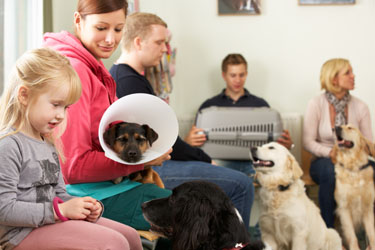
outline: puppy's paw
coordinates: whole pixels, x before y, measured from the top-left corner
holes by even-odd
[[[123,178],[124,177],[118,177],[115,179],[111,181],[115,184],[118,184],[122,182]]]

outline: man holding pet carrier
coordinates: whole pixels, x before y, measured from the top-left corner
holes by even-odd
[[[247,62],[241,54],[229,54],[222,60],[222,76],[226,84],[226,88],[222,92],[215,96],[206,100],[199,108],[199,111],[212,106],[225,107],[270,107],[268,103],[263,99],[252,94],[244,87],[248,75],[247,66]],[[251,161],[247,160],[227,160],[215,159],[215,161],[218,165],[222,166],[243,172],[251,177],[255,172]],[[192,146],[201,146],[206,142],[207,138],[202,128],[197,128],[194,124],[190,131],[184,139],[189,144]],[[293,148],[293,144],[288,130],[284,130],[282,136],[277,139],[277,142],[289,149]]]

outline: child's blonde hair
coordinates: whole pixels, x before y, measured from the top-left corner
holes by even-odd
[[[27,52],[20,57],[16,62],[12,70],[9,83],[1,97],[0,104],[0,133],[4,137],[18,132],[30,123],[28,116],[32,103],[42,94],[54,88],[57,92],[63,84],[69,84],[69,93],[66,101],[67,105],[73,104],[80,98],[81,92],[81,86],[80,79],[67,58],[52,49],[46,48],[38,48]],[[54,144],[62,160],[65,160],[62,151],[62,146],[59,139],[66,127],[66,119],[53,134],[44,135],[45,139]],[[23,106],[19,100],[19,89],[23,86],[27,87],[31,105]]]

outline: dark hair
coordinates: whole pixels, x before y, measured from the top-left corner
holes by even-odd
[[[234,65],[245,64],[246,70],[247,68],[247,62],[244,57],[240,54],[229,54],[223,59],[222,64],[222,72],[226,72],[227,70],[228,65]]]
[[[127,13],[127,11],[128,5],[127,0],[78,0],[77,10],[80,14],[82,18],[86,18],[84,17],[91,14],[100,14],[107,13],[119,10],[119,9],[123,9],[126,17]]]

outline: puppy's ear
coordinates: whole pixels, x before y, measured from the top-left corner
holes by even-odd
[[[360,141],[362,149],[365,150],[366,153],[371,156],[375,157],[375,148],[374,144],[365,138],[366,137],[361,136],[361,143]]]
[[[293,157],[288,155],[287,160],[287,167],[291,169],[293,175],[293,179],[296,180],[302,177],[303,173],[303,172],[298,163]]]
[[[116,137],[116,133],[117,125],[113,125],[113,126],[107,129],[103,135],[103,138],[106,143],[110,146],[113,147],[113,146],[115,142]]]
[[[143,126],[142,124],[142,127],[145,131],[146,135],[145,135],[147,139],[149,142],[150,146],[152,146],[152,143],[158,139],[158,135],[153,129],[148,126],[149,125],[144,124]]]

